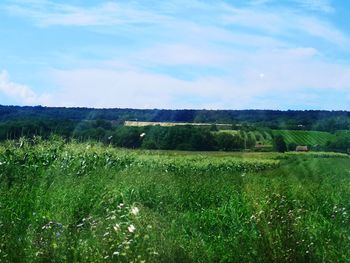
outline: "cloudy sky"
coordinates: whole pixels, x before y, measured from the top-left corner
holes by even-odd
[[[27,105],[138,108],[277,109],[335,109],[350,110],[350,1],[340,0],[117,0],[104,1],[89,0],[1,0],[0,5],[0,105]]]

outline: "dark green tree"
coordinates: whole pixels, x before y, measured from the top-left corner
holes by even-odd
[[[297,144],[293,142],[291,142],[290,144],[289,142],[287,149],[288,147],[288,151],[295,151],[297,146]]]
[[[284,140],[283,136],[279,135],[278,135],[273,138],[273,145],[275,150],[279,152],[285,152],[287,150],[287,146],[285,141]]]

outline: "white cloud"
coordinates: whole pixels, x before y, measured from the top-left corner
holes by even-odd
[[[318,55],[318,51],[312,48],[297,48],[291,49],[275,50],[267,54],[263,52],[259,53],[240,53],[240,57],[236,57],[237,61],[234,61],[227,65],[229,71],[227,75],[218,77],[200,76],[191,80],[181,80],[173,77],[135,69],[124,70],[120,69],[116,70],[97,68],[88,68],[76,70],[53,70],[52,75],[55,85],[62,88],[54,96],[57,102],[55,106],[121,107],[154,108],[215,108],[219,109],[246,108],[283,108],[288,97],[288,102],[298,104],[307,103],[321,107],[322,103],[318,97],[313,101],[310,91],[331,92],[341,92],[346,93],[350,88],[350,67],[339,64],[332,64],[322,61]],[[273,97],[277,96],[280,100]]]
[[[126,107],[149,108],[208,108],[243,107],[242,103],[244,94],[242,93],[238,99],[237,94],[241,91],[228,82],[224,81],[220,78],[203,78],[191,81],[186,81],[163,75],[151,73],[132,71],[121,71],[105,70],[90,68],[92,69],[85,69],[69,71],[55,70],[52,74],[56,84],[62,88],[54,95],[58,102],[62,101],[63,105],[75,106],[73,105],[100,107]],[[225,99],[222,101],[222,94],[225,94]],[[197,103],[191,101],[195,99]]]
[[[294,12],[293,9],[275,9],[241,8],[230,7],[232,8],[227,8],[228,11],[222,16],[222,23],[237,26],[241,26],[263,32],[264,34],[268,33],[273,35],[277,38],[284,37],[286,36],[299,38],[302,36],[310,36],[319,38],[342,47],[348,47],[350,40],[347,35],[325,20],[308,14]]]
[[[170,33],[176,32],[180,37],[196,27],[199,32],[205,30],[208,36],[216,30],[221,34],[224,25],[241,26],[246,27],[252,30],[261,30],[267,39],[266,33],[275,34],[275,40],[284,36],[289,36],[293,35],[299,38],[300,34],[309,35],[343,46],[349,45],[350,41],[347,35],[323,19],[313,16],[306,12],[297,12],[295,8],[290,6],[282,8],[258,8],[256,3],[264,4],[270,1],[255,1],[255,4],[244,7],[240,7],[220,1],[214,3],[194,0],[190,1],[177,0],[170,2],[152,2],[147,5],[141,1],[119,2],[106,1],[94,6],[81,6],[70,4],[59,4],[48,0],[44,1],[15,1],[11,4],[3,7],[8,12],[13,15],[25,17],[33,20],[37,25],[45,27],[52,26],[99,26],[132,25],[140,24],[147,25],[153,25],[152,29],[162,35],[166,31]],[[330,2],[326,0],[292,0],[307,9],[332,10]],[[249,35],[237,31],[242,36]],[[115,26],[109,30],[116,30]],[[261,36],[261,34],[256,34],[255,37]]]
[[[61,88],[50,95],[56,100],[36,94],[29,86],[12,83],[6,72],[1,73],[0,90],[24,104],[42,104],[54,106],[127,107],[152,108],[282,108],[286,97],[290,94],[289,103],[296,101],[299,105],[314,100],[316,104],[321,105],[319,98],[301,91],[304,89],[346,91],[350,88],[350,66],[330,63],[323,57],[324,42],[318,45],[319,39],[326,41],[330,47],[339,51],[339,47],[348,49],[349,37],[322,17],[311,17],[304,12],[283,8],[267,8],[259,6],[272,0],[257,0],[254,5],[238,7],[220,2],[214,5],[207,1],[152,1],[153,6],[147,6],[140,1],[125,1],[105,2],[98,5],[85,7],[68,4],[59,4],[44,0],[16,1],[7,7],[7,11],[14,15],[30,18],[39,26],[86,26],[100,34],[109,33],[114,41],[113,32],[118,33],[120,29],[134,41],[139,43],[139,47],[119,45],[117,40],[105,48],[94,42],[88,48],[84,45],[71,51],[60,60],[60,68],[68,67],[72,70],[55,70],[51,71],[52,86]],[[331,10],[326,1],[303,1],[305,9]],[[199,72],[190,80],[180,80],[181,65],[189,66],[191,73]],[[225,74],[216,77],[214,72],[200,72],[203,66],[217,69]],[[165,70],[161,74],[154,71],[172,67],[176,68],[173,72]],[[99,59],[91,60],[86,58],[94,57]],[[147,38],[138,37],[138,33]],[[314,48],[308,44],[313,42]],[[125,42],[129,41],[119,37]],[[276,94],[277,98],[271,99]]]
[[[214,49],[209,47],[201,46],[194,47],[193,45],[175,44],[167,44],[165,45],[156,45],[151,48],[140,51],[133,55],[133,60],[140,60],[145,61],[149,64],[168,65],[187,65],[210,66],[216,66],[225,64],[232,59],[226,50]]]
[[[8,72],[4,70],[0,72],[0,92],[4,93],[5,95],[10,97],[14,99],[20,103],[28,105],[36,105],[40,104],[44,105],[48,104],[50,100],[50,96],[48,95],[39,95],[34,92],[31,88],[25,85],[15,83],[11,81]]]

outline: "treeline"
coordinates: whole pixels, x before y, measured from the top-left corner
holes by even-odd
[[[33,107],[5,106],[0,106],[0,122],[15,120],[30,119],[45,119],[68,120],[79,122],[85,120],[96,120],[101,119],[115,122],[117,124],[121,124],[127,120],[149,121],[162,122],[193,122],[239,124],[247,124],[274,129],[313,130],[327,131],[332,132],[338,130],[350,130],[350,112],[346,111],[288,111],[266,110],[173,110],[145,109],[102,109],[80,108],[63,108],[43,107],[39,106]]]
[[[0,124],[0,140],[15,139],[26,137],[40,136],[45,139],[53,135],[58,135],[67,139],[73,139],[81,141],[87,141],[91,140],[98,141],[118,147],[151,149],[172,150],[185,150],[212,151],[216,150],[231,151],[253,148],[255,145],[255,140],[251,136],[245,137],[243,133],[239,133],[235,135],[224,133],[213,133],[211,128],[207,128],[190,126],[183,126],[165,127],[157,126],[139,127],[113,126],[110,122],[102,120],[92,121],[85,121],[77,123],[71,121],[39,120],[41,121],[31,120],[24,121],[13,121]]]
[[[151,149],[174,150],[199,150],[212,151],[216,150],[229,151],[235,151],[247,149],[262,150],[270,150],[267,148],[256,148],[256,139],[260,143],[258,136],[252,137],[249,131],[253,129],[264,131],[262,134],[269,133],[272,137],[272,133],[267,129],[248,126],[239,126],[240,130],[238,133],[217,132],[217,127],[214,125],[207,127],[184,126],[164,127],[158,126],[136,127],[129,127],[113,124],[113,122],[104,120],[81,121],[46,119],[29,119],[25,120],[9,121],[0,123],[0,141],[17,139],[24,137],[30,138],[34,136],[39,136],[46,139],[53,135],[57,135],[69,140],[73,139],[81,141],[87,141],[92,140],[101,142],[118,147]],[[350,132],[336,132],[334,140],[328,142],[326,145],[308,147],[313,150],[320,151],[328,151],[349,152],[350,146]],[[282,138],[278,137],[272,139],[272,143],[276,151],[295,150],[297,145],[293,143],[286,145]],[[238,126],[232,125],[236,131]]]
[[[255,147],[255,140],[252,138],[245,138],[240,134],[234,135],[226,133],[213,133],[210,128],[197,127],[191,126],[184,126],[164,127],[158,126],[136,127],[116,126],[118,127],[109,127],[102,121],[97,121],[90,124],[90,128],[83,130],[81,126],[74,131],[72,137],[82,141],[91,139],[100,141],[117,147],[132,148],[154,149],[167,150],[209,151],[221,150],[226,151],[236,151]],[[87,122],[83,126],[87,127]]]
[[[327,142],[326,146],[325,147],[326,150],[331,151],[341,152],[348,153],[350,154],[350,132],[346,133],[337,133],[336,139],[332,141]]]
[[[21,137],[27,137],[40,136],[45,139],[49,138],[53,134],[58,135],[65,138],[71,138],[76,128],[76,123],[72,121],[68,120],[62,120],[30,119],[26,119],[28,120],[8,121],[0,123],[0,141],[18,139]]]

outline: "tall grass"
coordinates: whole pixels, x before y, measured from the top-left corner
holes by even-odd
[[[50,141],[22,141],[5,143],[0,148],[0,262],[350,262],[350,219],[349,215],[350,185],[350,162],[347,156],[330,155],[292,154],[287,155],[265,154],[226,155],[135,151],[115,149],[91,144],[65,143],[58,139]]]

